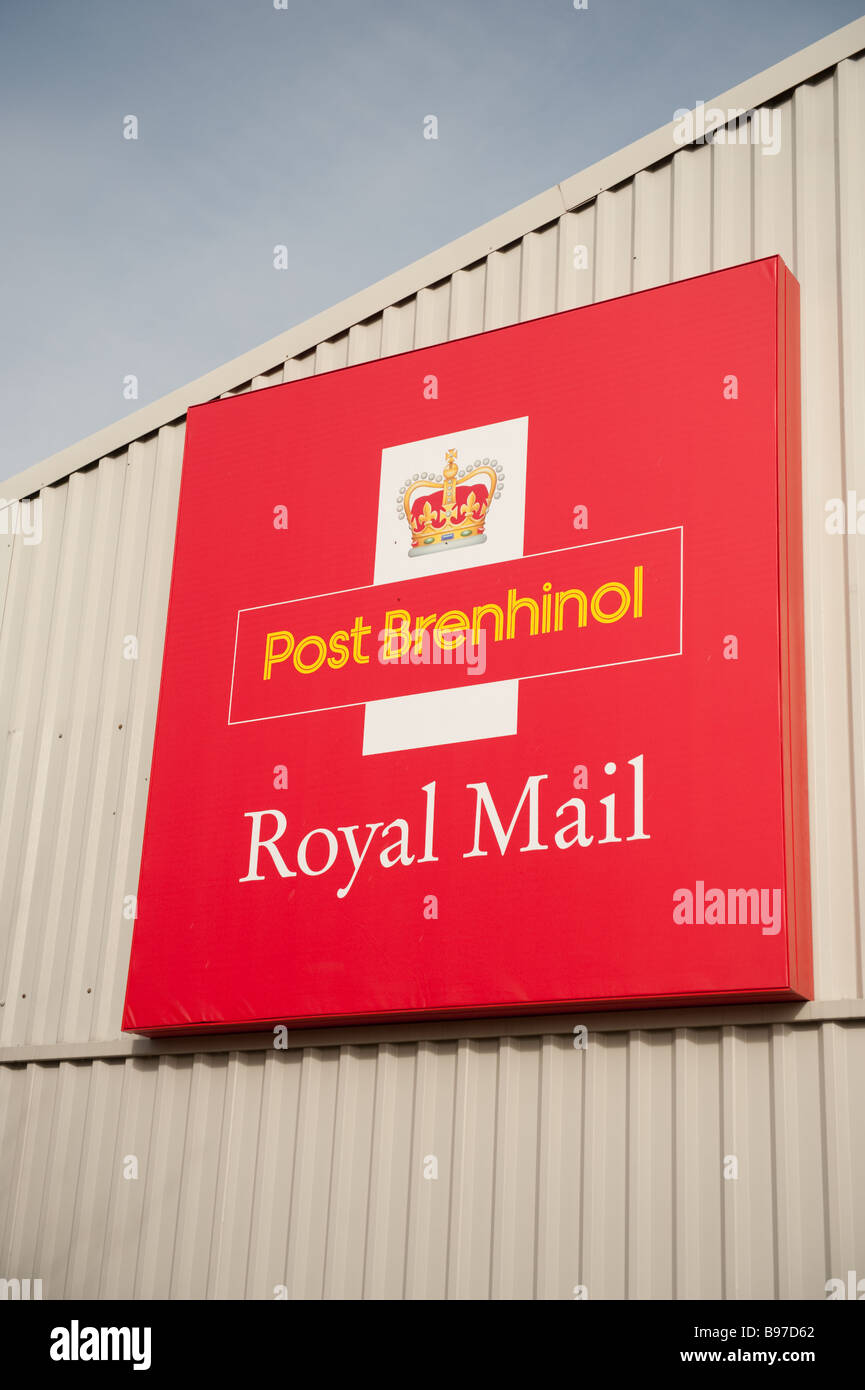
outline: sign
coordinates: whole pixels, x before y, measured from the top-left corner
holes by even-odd
[[[803,999],[812,995],[803,647],[797,284],[777,257],[638,294],[194,408],[189,413],[159,708],[123,1028],[148,1033],[710,1002]]]

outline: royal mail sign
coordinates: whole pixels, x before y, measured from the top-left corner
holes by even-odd
[[[773,259],[197,408],[189,414],[160,699],[124,1028],[145,1033],[686,1003],[810,998],[811,978],[798,411],[798,287],[781,261]]]

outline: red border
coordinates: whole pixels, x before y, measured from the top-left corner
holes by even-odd
[[[777,293],[778,521],[779,579],[780,697],[787,917],[788,967],[790,986],[800,997],[813,998],[813,970],[811,920],[810,861],[805,671],[800,388],[799,285],[780,257],[776,257]]]

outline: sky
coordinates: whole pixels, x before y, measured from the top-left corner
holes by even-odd
[[[729,0],[722,5],[636,0],[590,0],[584,10],[562,0],[155,0],[0,0],[0,240],[0,377],[5,385],[0,436],[0,481],[312,316],[672,120],[676,109],[707,101],[860,16],[863,0]],[[288,247],[287,269],[273,268],[276,245]],[[437,117],[438,139],[424,139],[424,119]],[[138,378],[138,399],[123,397],[129,376]],[[137,139],[124,139],[124,123],[136,117]]]

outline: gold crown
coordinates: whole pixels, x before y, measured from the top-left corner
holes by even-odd
[[[472,468],[457,470],[457,449],[448,449],[443,474],[419,473],[408,479],[400,489],[397,504],[398,516],[405,517],[412,534],[411,556],[441,553],[443,549],[477,544],[485,541],[484,527],[494,498],[501,497],[505,472],[495,459],[476,460]]]

